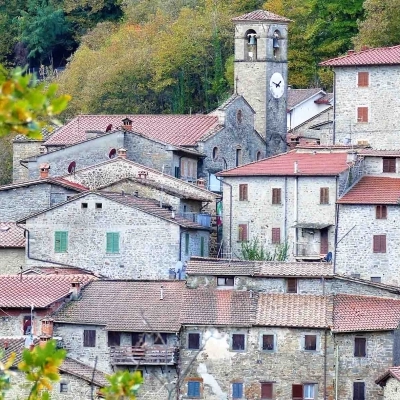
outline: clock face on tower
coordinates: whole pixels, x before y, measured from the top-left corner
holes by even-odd
[[[277,99],[281,97],[284,94],[285,86],[284,80],[281,74],[277,72],[275,72],[272,76],[270,80],[270,90],[273,97]]]

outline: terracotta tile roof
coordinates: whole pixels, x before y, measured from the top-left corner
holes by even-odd
[[[189,275],[214,275],[237,276],[250,276],[254,275],[256,262],[250,261],[245,261],[236,259],[232,260],[225,259],[211,258],[192,257],[187,264],[186,273]]]
[[[366,156],[395,157],[400,157],[400,150],[380,150],[369,148],[367,149],[362,149],[358,150],[358,154],[361,155]]]
[[[288,94],[287,101],[287,108],[290,110],[304,101],[314,96],[319,93],[324,94],[323,90],[320,88],[311,88],[309,89],[289,89],[287,93]]]
[[[400,320],[400,300],[368,296],[363,296],[339,294],[334,297],[334,306],[333,325],[332,330],[336,332],[369,331],[394,330],[399,326]]]
[[[233,18],[232,17],[232,21],[272,21],[287,22],[291,22],[291,20],[273,13],[265,10],[256,10],[249,13]]]
[[[264,262],[259,264],[259,268],[255,275],[258,276],[273,277],[306,277],[311,278],[332,277],[334,276],[332,263],[320,262]]]
[[[257,299],[257,295],[247,291],[225,290],[199,289],[188,289],[185,294],[181,316],[181,321],[183,325],[206,325],[229,326],[251,326],[254,321],[254,315]]]
[[[295,294],[260,294],[258,304],[255,325],[264,326],[308,327],[313,328],[328,328],[331,324],[331,314],[330,299],[324,296]]]
[[[103,281],[94,281],[85,287],[80,300],[70,302],[52,317],[57,321],[66,323],[104,325],[107,330],[112,330],[138,332],[150,331],[167,332],[177,332],[180,328],[179,314],[182,306],[183,294],[185,290],[185,281],[132,281],[107,280]],[[161,301],[161,286],[162,286],[163,298]]]
[[[158,217],[179,225],[186,228],[205,230],[209,230],[209,228],[196,223],[182,217],[176,214],[173,218],[171,211],[161,207],[160,206],[158,201],[141,197],[137,197],[132,195],[123,195],[119,193],[107,192],[95,192],[109,199],[125,205],[129,207],[135,208],[140,210],[146,213],[151,214]]]
[[[68,357],[66,357],[62,364],[59,368],[60,371],[73,375],[82,379],[88,382],[93,382],[96,386],[101,387],[106,386],[110,384],[106,378],[107,374],[97,369],[93,375],[93,367]]]
[[[32,304],[36,308],[45,308],[56,301],[68,296],[70,291],[72,282],[79,281],[85,284],[94,279],[94,276],[82,274],[74,275],[21,275],[0,275],[0,307],[7,308],[30,308]]]
[[[72,182],[62,177],[56,177],[54,178],[48,178],[47,180],[52,183],[59,184],[66,187],[75,189],[78,191],[85,191],[89,189],[85,186],[75,182]]]
[[[42,266],[32,267],[27,269],[22,272],[23,275],[27,275],[31,274],[36,275],[48,275],[52,274],[59,275],[66,275],[70,274],[74,275],[81,274],[85,274],[97,276],[91,271],[82,268],[76,267],[67,267],[56,265],[58,266],[45,266],[47,267]]]
[[[319,64],[321,66],[346,66],[369,65],[400,65],[400,45],[395,46],[378,48],[373,48],[360,51],[356,52],[349,52],[348,54],[335,58],[324,61]]]
[[[337,176],[348,168],[346,161],[346,153],[301,153],[295,150],[285,153],[235,168],[224,171],[217,174],[219,176],[297,176]],[[297,160],[298,166],[298,173],[294,173],[294,164]]]
[[[350,189],[346,194],[336,202],[340,204],[399,204],[400,200],[400,178],[396,178],[376,176],[363,176],[357,184]]]
[[[104,132],[110,123],[114,130],[122,126],[122,119],[127,118],[132,119],[132,131],[143,135],[155,140],[174,145],[181,146],[193,146],[216,125],[218,124],[218,117],[210,115],[168,115],[81,115],[73,119],[62,127],[56,130],[50,138],[45,143],[45,145],[69,145],[81,142],[86,141],[86,131],[91,130]]]
[[[25,248],[25,243],[24,230],[16,225],[14,222],[0,222],[0,248]]]
[[[3,357],[0,357],[0,362],[4,362],[8,360],[12,353],[15,353],[16,356],[12,366],[15,367],[22,361],[22,354],[25,347],[25,337],[2,337],[0,340],[0,349],[3,353]],[[38,339],[34,339],[34,344],[37,345],[40,341]]]
[[[400,381],[400,367],[398,366],[390,368],[382,374],[379,378],[375,380],[375,383],[383,387],[384,386],[386,385],[386,381],[390,378],[393,378],[399,381]]]
[[[84,191],[89,189],[83,185],[76,183],[70,181],[66,179],[59,177],[61,178],[51,178],[31,180],[0,186],[0,191],[7,190],[34,185],[43,184],[47,183],[48,184],[53,184],[75,190],[78,192]]]
[[[316,104],[331,104],[334,97],[333,93],[326,93],[325,95],[320,98],[316,100],[315,101]]]

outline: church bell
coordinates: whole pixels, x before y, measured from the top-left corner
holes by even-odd
[[[279,42],[277,37],[274,37],[273,40],[273,48],[275,49],[279,49],[280,45],[279,47]]]

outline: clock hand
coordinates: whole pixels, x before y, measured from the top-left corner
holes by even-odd
[[[280,85],[272,81],[272,83],[277,87]]]
[[[274,84],[277,86],[275,87],[280,87],[281,82],[280,80],[278,84]]]

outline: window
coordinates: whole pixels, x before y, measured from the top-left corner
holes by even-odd
[[[353,382],[353,400],[365,400],[365,383],[363,382]]]
[[[354,341],[354,356],[357,357],[366,357],[366,338],[360,337],[356,337]]]
[[[287,278],[286,282],[287,286],[287,293],[297,293],[297,279],[295,278]]]
[[[185,255],[188,255],[189,253],[189,239],[190,241],[189,233],[185,233]]]
[[[236,383],[232,383],[232,399],[242,399],[243,397],[243,383],[235,382]]]
[[[145,342],[145,335],[144,333],[140,333],[134,332],[132,333],[131,334],[131,342],[132,346],[137,346],[135,347],[142,346]]]
[[[232,350],[236,351],[240,351],[245,350],[245,334],[232,334]]]
[[[67,393],[68,391],[68,383],[66,382],[60,382],[60,393]]]
[[[218,152],[218,147],[214,147],[212,152],[212,156],[213,160],[216,160],[218,156],[219,150]]]
[[[188,387],[187,396],[190,397],[195,397],[199,398],[200,396],[201,381],[188,381]]]
[[[315,351],[317,348],[317,336],[315,335],[310,335],[306,334],[305,336],[304,334],[304,350],[311,351]]]
[[[275,339],[273,334],[263,334],[262,337],[262,350],[267,351],[273,351],[275,347]]]
[[[324,187],[320,188],[320,204],[329,204],[329,188],[327,187]]]
[[[95,209],[102,209],[102,203],[95,203]]]
[[[381,277],[371,277],[371,281],[377,283],[381,283]]]
[[[226,286],[233,287],[234,285],[234,277],[217,277],[217,286]]]
[[[367,123],[368,121],[368,107],[358,107],[357,110],[357,122],[362,123]]]
[[[120,341],[121,337],[120,332],[116,332],[110,331],[108,333],[108,347],[115,346],[120,346]]]
[[[243,113],[241,109],[238,109],[236,114],[237,120],[237,121],[239,124],[242,123],[243,119]]]
[[[242,150],[239,148],[237,148],[236,151],[236,167],[241,165],[242,163]]]
[[[247,224],[239,224],[238,229],[238,240],[239,242],[243,242],[248,241],[248,228]]]
[[[272,228],[272,244],[280,244],[281,242],[280,228]]]
[[[374,235],[373,238],[373,252],[376,253],[386,253],[386,235]]]
[[[248,185],[246,184],[239,184],[239,201],[247,201],[248,199]]]
[[[266,400],[274,399],[273,398],[273,383],[261,383],[261,399]]]
[[[196,350],[200,349],[200,333],[188,333],[188,349],[192,350]]]
[[[386,219],[387,217],[387,206],[385,205],[377,205],[376,208],[376,219]]]
[[[295,400],[314,400],[315,398],[315,384],[293,384],[292,387],[292,399]]]
[[[95,347],[96,339],[96,331],[94,330],[84,330],[83,335],[83,342],[84,340],[83,346],[86,347]]]
[[[369,85],[369,72],[358,72],[358,87],[368,87]]]
[[[32,323],[31,316],[24,316],[23,319],[23,334],[26,335],[30,335],[32,332]]]
[[[383,172],[386,173],[395,173],[396,171],[396,158],[383,158]]]
[[[261,151],[257,151],[256,156],[256,161],[260,161],[262,156],[262,155]]]
[[[81,208],[83,209],[87,209],[88,207],[88,203],[84,202],[85,203],[81,203]]]
[[[167,343],[167,333],[157,333],[155,334],[154,335],[154,344],[157,345],[166,345]]]
[[[204,237],[201,237],[200,240],[200,256],[203,257],[205,256],[205,241]]]
[[[272,191],[272,204],[281,204],[281,188],[273,188]]]
[[[106,237],[106,252],[109,253],[119,253],[119,232],[107,232]]]
[[[55,252],[58,253],[62,253],[67,252],[68,246],[68,232],[64,231],[56,231],[55,234]]]

